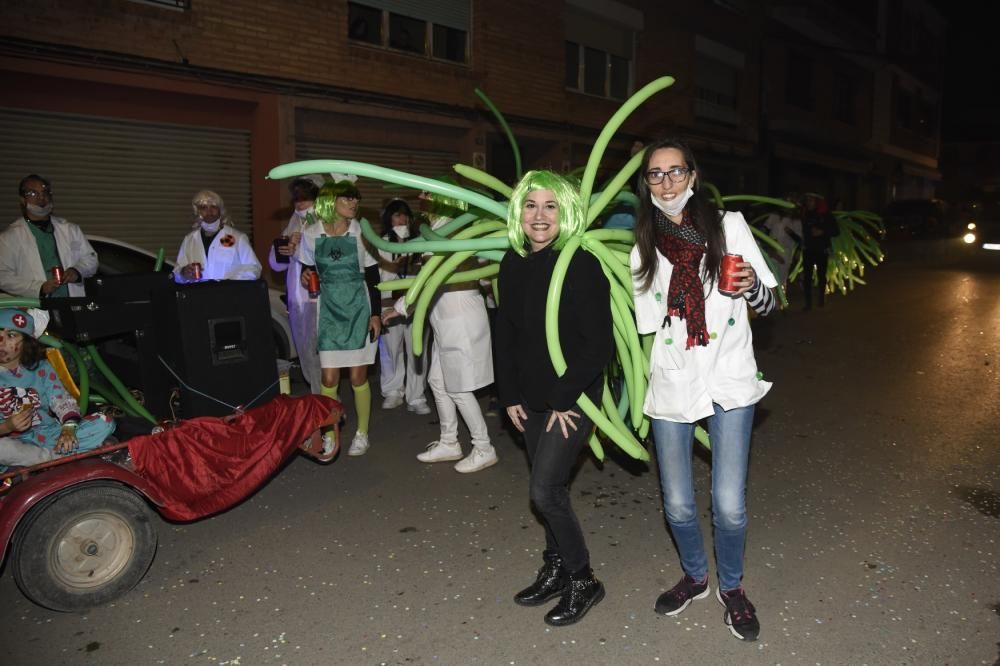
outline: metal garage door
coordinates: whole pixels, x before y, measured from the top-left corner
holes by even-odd
[[[250,137],[247,131],[145,122],[93,116],[0,108],[0,188],[7,192],[0,228],[20,216],[16,201],[16,184],[25,175],[35,172],[51,180],[55,197],[55,214],[80,225],[86,234],[113,237],[155,252],[163,246],[169,259],[175,258],[182,236],[190,230],[192,219],[190,199],[200,189],[214,189],[224,198],[228,212],[239,229],[249,232],[252,227],[250,177]]]

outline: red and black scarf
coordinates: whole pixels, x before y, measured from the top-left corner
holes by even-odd
[[[686,350],[695,345],[707,346],[709,337],[705,316],[704,288],[700,274],[700,264],[706,248],[706,240],[693,224],[687,209],[683,211],[681,224],[672,223],[660,210],[654,209],[654,219],[656,226],[656,247],[670,262],[673,267],[667,297],[667,311],[664,323],[669,324],[670,317],[676,316],[686,321],[688,333]]]

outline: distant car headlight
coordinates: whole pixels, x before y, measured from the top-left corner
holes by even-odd
[[[976,240],[976,234],[969,232],[964,235],[963,238],[964,242],[968,244],[973,244]]]
[[[977,226],[975,222],[971,222],[967,224],[967,229],[971,231],[972,230],[976,230]]]

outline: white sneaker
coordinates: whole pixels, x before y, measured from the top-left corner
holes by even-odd
[[[458,473],[470,473],[482,470],[497,463],[498,459],[494,447],[491,446],[487,449],[482,449],[475,447],[469,455],[455,465],[454,468]]]
[[[333,433],[330,432],[323,435],[322,440],[322,455],[329,455],[333,451],[336,444]]]
[[[403,404],[404,400],[403,395],[388,395],[384,400],[382,404],[382,409],[393,409]]]
[[[458,442],[446,443],[438,441],[433,441],[424,452],[416,456],[419,462],[429,463],[460,460],[463,456],[461,448]]]
[[[420,403],[408,404],[407,406],[407,410],[414,413],[418,415],[427,415],[431,413],[431,410],[425,401]]]
[[[360,456],[365,454],[369,448],[370,445],[367,433],[360,432],[356,432],[353,438],[352,443],[348,451],[348,456]]]

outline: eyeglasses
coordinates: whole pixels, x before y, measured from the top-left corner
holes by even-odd
[[[40,192],[36,191],[25,191],[21,193],[21,196],[26,199],[33,200],[43,198],[50,198],[51,194],[48,190],[44,190]]]
[[[657,185],[662,183],[665,177],[669,177],[670,182],[678,183],[683,182],[693,170],[687,167],[676,167],[666,171],[662,171],[657,169],[651,170],[646,173],[644,177],[645,181],[648,185]]]

